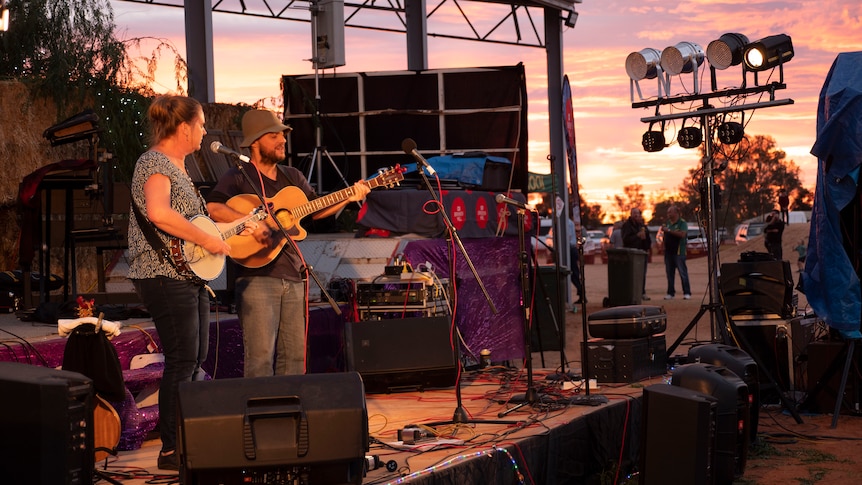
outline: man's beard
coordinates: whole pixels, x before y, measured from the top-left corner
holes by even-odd
[[[267,150],[260,150],[261,161],[266,164],[276,164],[284,160],[284,156],[282,156],[275,148]]]

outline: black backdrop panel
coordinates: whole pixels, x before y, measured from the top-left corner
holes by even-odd
[[[325,147],[333,162],[322,161],[322,183],[318,191],[324,193],[345,187],[332,165],[334,164],[350,184],[394,163],[408,164],[415,161],[401,150],[402,141],[409,137],[416,142],[418,152],[426,157],[479,150],[512,161],[514,169],[513,190],[527,190],[527,102],[524,66],[412,71],[341,73],[329,76],[299,75],[282,77],[285,106],[284,120],[294,128],[289,134],[287,163],[307,173],[312,161],[309,156],[317,145],[316,128],[320,127],[320,146]],[[315,170],[311,175],[317,183]]]

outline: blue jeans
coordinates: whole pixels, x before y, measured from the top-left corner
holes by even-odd
[[[675,284],[675,272],[678,271],[680,276],[683,294],[691,295],[690,283],[686,263],[686,255],[670,254],[665,254],[665,262],[668,285],[667,294],[672,296],[675,295],[674,282]]]
[[[255,276],[238,278],[236,282],[236,292],[239,316],[243,331],[244,357],[244,377],[252,377],[305,374],[305,310],[304,283],[271,277]]]
[[[162,445],[161,451],[169,451],[176,450],[178,397],[178,383],[202,378],[203,374],[201,367],[207,356],[209,339],[209,322],[210,302],[208,293],[203,287],[186,280],[177,280],[165,277],[133,280],[134,285],[152,318],[159,336],[165,359],[165,365],[159,389],[159,426]]]

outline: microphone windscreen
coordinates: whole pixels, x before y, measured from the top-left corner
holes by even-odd
[[[502,194],[497,194],[495,198],[496,202],[498,203],[502,203],[505,201],[506,197]]]
[[[401,144],[402,149],[406,154],[410,154],[415,150],[417,146],[414,140],[410,138],[407,138],[402,141],[402,146]]]
[[[210,146],[211,151],[215,153],[219,153],[219,148],[222,146],[220,142],[218,141],[213,141]]]

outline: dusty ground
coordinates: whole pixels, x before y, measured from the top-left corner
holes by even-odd
[[[794,418],[777,405],[763,407],[760,414],[758,446],[750,451],[744,475],[734,483],[745,484],[834,484],[857,483],[862,479],[862,416],[840,414],[836,429],[831,428],[832,415],[801,415],[802,424],[797,424]],[[677,283],[677,298],[669,301],[663,299],[666,292],[666,281],[662,256],[655,256],[647,271],[647,293],[652,299],[643,303],[664,307],[668,316],[667,341],[669,347],[696,316],[702,305],[709,304],[707,266],[707,258],[696,258],[688,262],[693,294],[692,300],[683,300]],[[586,315],[602,309],[602,299],[608,295],[606,264],[592,264],[585,268],[586,289],[588,301]],[[566,313],[566,357],[572,367],[580,369],[580,346],[585,315],[581,310],[576,313]],[[686,354],[690,343],[709,341],[712,335],[710,312],[706,311],[687,334],[685,339],[674,354]],[[784,258],[790,260],[796,280],[796,253],[793,249],[801,238],[808,239],[808,224],[789,225],[784,234]],[[741,253],[747,251],[765,252],[761,237],[740,245],[723,245],[719,251],[719,263],[737,261]],[[560,360],[560,351],[534,352],[534,366],[552,367],[558,365]],[[799,306],[806,306],[804,295],[800,295]]]

